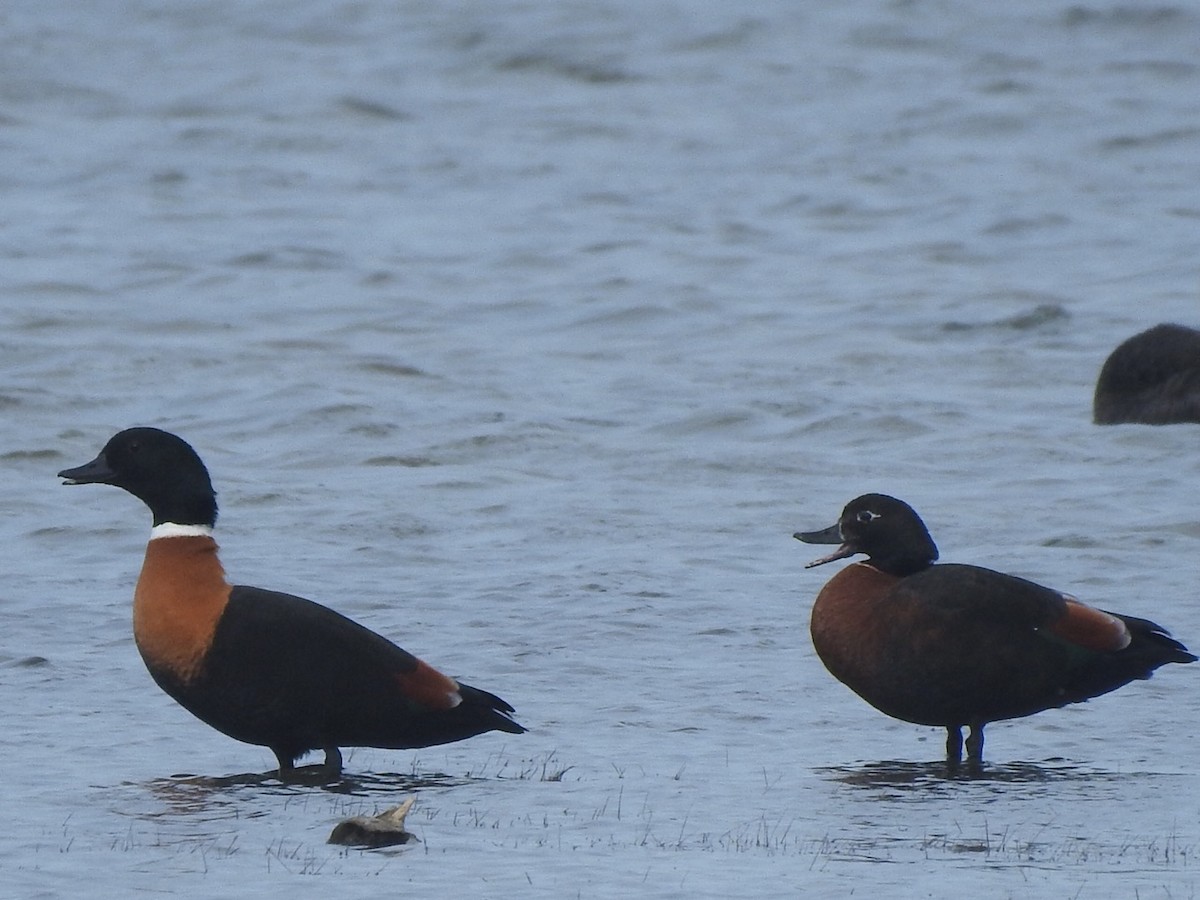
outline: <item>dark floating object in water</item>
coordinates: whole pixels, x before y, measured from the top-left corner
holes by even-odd
[[[328,839],[327,843],[368,848],[376,848],[399,845],[420,840],[404,827],[406,817],[414,803],[415,797],[409,797],[404,802],[373,817],[357,816],[341,821],[335,826]]]
[[[1101,369],[1094,394],[1093,419],[1096,424],[1139,423],[1143,424],[1200,423],[1200,330],[1174,324],[1159,324],[1126,340],[1111,353]]]
[[[952,770],[961,762],[963,726],[971,728],[966,744],[970,766],[981,766],[985,724],[1015,718],[1097,697],[1150,674],[1165,663],[1192,663],[1198,658],[1152,621],[1095,609],[1068,595],[1020,578],[973,565],[935,564],[939,553],[922,520],[908,504],[887,495],[867,494],[848,503],[836,524],[821,531],[798,533],[794,537],[809,544],[839,544],[837,550],[808,564],[808,568],[863,553],[869,558],[840,570],[820,591],[810,616],[813,645],[829,672],[886,715],[909,722],[947,728],[946,759]]]

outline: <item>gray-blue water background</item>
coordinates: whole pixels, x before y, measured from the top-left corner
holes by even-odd
[[[815,554],[789,535],[829,524],[852,496],[875,489],[901,495],[923,513],[948,560],[984,564],[1045,582],[1101,606],[1153,618],[1200,646],[1197,427],[1094,427],[1089,420],[1094,374],[1116,342],[1160,320],[1200,324],[1200,9],[1191,2],[750,2],[231,2],[12,0],[0,8],[0,269],[3,585],[0,896],[746,897],[787,896],[1192,897],[1200,829],[1197,669],[1177,666],[1095,702],[989,728],[990,778],[964,783],[935,777],[943,733],[885,719],[832,679],[814,656],[806,629],[811,600],[833,569],[802,570]],[[349,614],[445,670],[512,700],[529,731],[410,753],[354,750],[351,792],[176,778],[266,772],[273,758],[205,728],[153,687],[131,642],[129,602],[150,520],[141,503],[112,488],[61,488],[53,472],[90,459],[112,432],[135,423],[165,426],[196,444],[221,491],[223,557],[233,580],[304,594]],[[323,843],[336,819],[400,802],[404,776],[448,776],[418,791],[412,848],[364,853]]]

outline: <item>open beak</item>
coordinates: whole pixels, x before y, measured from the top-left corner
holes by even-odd
[[[792,536],[796,539],[809,544],[839,544],[838,548],[834,552],[805,564],[805,568],[810,568],[855,555],[858,551],[843,541],[839,524],[835,524],[823,530],[811,532],[797,532]]]

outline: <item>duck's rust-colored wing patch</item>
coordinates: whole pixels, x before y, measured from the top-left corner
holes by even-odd
[[[457,682],[418,659],[414,670],[397,674],[396,679],[404,695],[413,701],[433,710],[446,710],[458,706],[462,701]]]
[[[1132,639],[1130,632],[1123,621],[1115,616],[1085,604],[1068,595],[1063,595],[1066,602],[1064,615],[1049,624],[1048,629],[1057,636],[1078,646],[1096,652],[1117,652],[1128,647]]]

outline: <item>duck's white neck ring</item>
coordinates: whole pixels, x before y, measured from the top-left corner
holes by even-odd
[[[170,522],[165,522],[152,527],[150,536],[151,540],[162,538],[183,537],[211,537],[214,529],[210,526],[195,524],[181,524]]]

